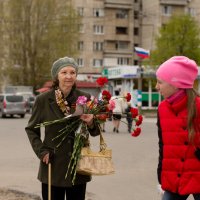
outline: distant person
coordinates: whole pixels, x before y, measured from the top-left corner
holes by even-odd
[[[120,123],[122,116],[123,113],[125,112],[126,104],[125,100],[119,96],[120,92],[117,90],[115,92],[115,96],[112,96],[111,101],[112,99],[115,103],[115,108],[113,110],[113,123],[114,129],[113,127],[113,132],[119,133],[119,129]]]
[[[105,129],[105,122],[102,122],[100,127],[102,132],[106,132]],[[99,101],[102,101],[102,92],[100,92],[98,98]]]
[[[192,60],[184,56],[174,56],[161,65],[156,72],[157,80],[156,88],[164,98],[158,107],[158,122],[157,120],[159,143],[159,160],[157,172],[158,172],[158,180],[164,193],[162,199],[163,200],[186,200],[191,193],[195,200],[200,200],[200,99],[199,95],[193,87],[195,79],[197,78],[198,72],[197,64]]]
[[[131,107],[132,109],[131,102],[127,102],[127,108],[125,109],[127,124],[128,128],[128,132],[131,133],[132,132],[132,128],[133,118],[131,112]]]

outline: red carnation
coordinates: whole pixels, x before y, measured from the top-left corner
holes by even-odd
[[[142,114],[141,116],[140,114],[137,118],[136,123],[137,126],[141,125],[143,120]]]
[[[105,77],[99,77],[96,81],[99,86],[103,87],[104,85],[108,83],[108,79]]]
[[[141,128],[137,127],[134,131],[134,133],[133,131],[131,135],[134,137],[135,137],[139,136],[141,132]]]
[[[111,93],[110,95],[109,91],[105,90],[103,90],[102,95],[102,99],[105,100],[109,101],[111,98]]]
[[[129,101],[130,103],[131,98],[131,94],[129,93],[127,93],[126,97],[125,97],[128,103]]]
[[[131,108],[130,113],[131,111],[132,117],[132,118],[136,118],[138,115],[138,109],[136,108]]]

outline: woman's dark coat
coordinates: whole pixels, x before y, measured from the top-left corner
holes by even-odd
[[[59,139],[51,140],[59,134],[59,130],[60,130],[67,125],[64,123],[56,124],[47,126],[44,128],[35,128],[36,125],[46,121],[50,121],[63,118],[64,115],[58,106],[55,97],[55,90],[51,88],[51,90],[38,96],[36,99],[33,109],[32,115],[26,128],[25,129],[33,149],[37,156],[41,160],[45,154],[49,152],[53,154],[52,165],[52,179],[51,181],[52,185],[62,187],[68,187],[72,185],[71,178],[73,177],[68,176],[66,180],[65,176],[67,171],[68,164],[72,155],[74,138],[74,131],[69,133],[68,137],[64,140],[60,147],[56,148],[56,146],[59,142]],[[68,95],[67,100],[70,106],[75,105],[77,98],[83,95],[90,99],[90,95],[79,90],[75,89]],[[48,183],[48,165],[40,161],[40,165],[39,169],[38,178],[42,183]],[[81,184],[87,182],[91,180],[90,176],[81,175],[77,174],[75,184]],[[94,128],[89,130],[90,134],[93,136],[99,135],[100,132],[98,127],[94,126]],[[42,132],[41,129],[45,129],[44,131],[44,135],[41,135]],[[72,121],[68,123],[71,124],[74,119],[71,119]],[[71,112],[73,112],[73,108],[71,108]]]

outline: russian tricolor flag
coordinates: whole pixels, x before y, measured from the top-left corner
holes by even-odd
[[[150,56],[150,51],[139,47],[135,47],[135,51],[137,55],[138,56],[144,59],[147,58],[151,57]]]

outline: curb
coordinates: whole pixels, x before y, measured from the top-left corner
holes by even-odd
[[[41,198],[37,195],[31,194],[16,190],[4,188],[0,188],[0,200],[12,199],[13,200],[20,200],[18,199],[23,200],[41,200]]]

